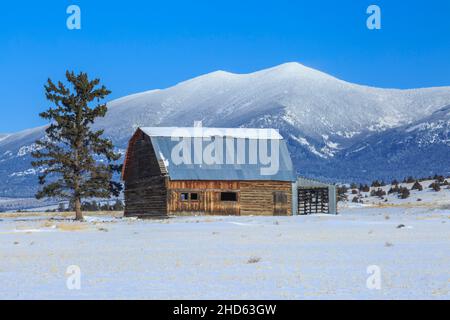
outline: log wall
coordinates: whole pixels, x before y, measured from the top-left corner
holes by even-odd
[[[291,209],[292,195],[291,182],[269,181],[242,181],[240,184],[240,197],[241,215],[292,215]]]
[[[239,196],[239,182],[235,181],[169,181],[168,184],[169,193],[168,204],[168,210],[170,214],[179,215],[205,214],[210,215],[240,215]],[[222,192],[237,192],[237,201],[221,201],[220,196]],[[197,193],[199,198],[196,200],[190,200],[185,201],[181,200],[181,193]]]
[[[291,182],[265,181],[168,181],[168,214],[179,215],[206,214],[209,215],[291,215]],[[237,201],[221,201],[221,192],[237,192]],[[181,200],[181,193],[198,193],[198,200]]]

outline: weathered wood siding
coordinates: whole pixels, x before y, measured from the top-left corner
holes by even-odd
[[[210,215],[240,215],[239,198],[239,182],[235,181],[168,181],[169,196],[168,201],[168,210],[170,214],[179,215],[203,214]],[[237,192],[237,201],[221,201],[220,196],[222,192]],[[196,200],[181,201],[181,193],[197,193],[199,198]]]
[[[178,215],[204,214],[209,215],[291,215],[291,182],[265,181],[168,181],[168,208],[169,214]],[[221,201],[221,192],[237,192],[237,201]],[[181,193],[198,193],[198,200],[181,200]]]
[[[292,215],[291,209],[292,195],[291,182],[267,181],[242,181],[240,184],[240,203],[241,215]]]
[[[150,138],[138,130],[130,141],[126,157],[127,165],[124,173],[125,185],[125,216],[162,216],[167,215],[167,195],[166,178],[161,171],[160,163],[158,163]]]

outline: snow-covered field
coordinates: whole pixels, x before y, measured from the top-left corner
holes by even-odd
[[[321,215],[288,217],[205,217],[173,218],[165,220],[140,220],[101,215],[88,217],[86,223],[73,222],[64,217],[51,220],[49,214],[4,214],[0,216],[0,299],[66,298],[71,299],[121,298],[156,299],[350,299],[356,298],[369,299],[450,299],[450,202],[437,204],[410,206],[343,208],[338,216]],[[65,273],[70,265],[79,266],[81,273],[81,290],[69,290],[66,285],[69,276]],[[367,273],[367,268],[374,265],[380,270],[381,289],[368,289],[366,282],[371,275]]]

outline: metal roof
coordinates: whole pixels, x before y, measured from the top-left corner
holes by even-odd
[[[140,129],[146,134],[151,137],[182,137],[199,138],[224,137],[255,139],[276,139],[280,140],[284,138],[275,129],[253,128],[219,128],[197,127],[141,127]]]
[[[209,135],[204,133],[201,137],[194,134],[193,128],[187,128],[183,136],[178,136],[180,131],[171,131],[167,128],[140,128],[145,134],[149,135],[156,155],[159,161],[164,164],[171,180],[251,180],[296,181],[292,163],[286,143],[278,132],[272,129],[250,129],[254,131],[242,131],[238,129],[232,129],[233,135],[227,135],[226,129],[219,129],[215,132],[221,132],[225,134],[221,140],[223,144],[218,143],[220,135]],[[210,152],[212,144],[223,156],[223,161],[218,161],[207,165],[202,157]],[[182,141],[191,141],[185,145],[191,160],[187,163],[179,161],[175,158],[181,155],[175,151]],[[265,155],[270,159],[272,150],[278,149],[278,158],[274,152],[271,162],[261,160],[260,154]],[[270,134],[270,138],[262,139],[254,139],[260,130],[264,130],[263,134]],[[194,152],[196,148],[200,148],[200,152]],[[208,154],[216,155],[215,151]],[[273,170],[268,169],[272,164]],[[226,158],[233,153],[232,157]],[[223,147],[221,152],[219,146]]]
[[[297,179],[298,187],[301,188],[306,188],[313,187],[311,188],[318,187],[334,187],[334,185],[333,184],[329,184],[319,181],[312,179],[302,177],[298,177]]]

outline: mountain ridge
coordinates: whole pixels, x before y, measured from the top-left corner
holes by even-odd
[[[350,83],[309,67],[292,62],[246,74],[237,74],[224,71],[217,71],[186,80],[165,89],[155,89],[122,97],[108,102],[109,110],[105,118],[96,121],[95,128],[104,129],[106,134],[122,153],[132,133],[138,126],[191,126],[195,120],[202,120],[205,127],[272,127],[280,130],[287,141],[297,170],[301,175],[333,181],[367,181],[373,178],[388,178],[395,175],[397,171],[392,165],[386,170],[371,161],[389,161],[388,157],[394,153],[385,151],[400,146],[393,142],[413,134],[405,131],[408,126],[413,124],[422,125],[425,129],[416,135],[425,137],[429,134],[439,134],[444,141],[448,134],[446,126],[436,127],[426,126],[426,123],[435,123],[440,114],[444,114],[446,106],[450,105],[450,87],[437,87],[413,89],[385,89]],[[19,193],[34,194],[38,172],[29,165],[31,151],[35,149],[34,141],[43,136],[45,125],[11,134],[2,139],[0,134],[0,177],[5,183],[0,188],[0,196],[15,196]],[[437,160],[441,166],[417,167],[411,162],[397,174],[410,171],[409,175],[450,168],[450,162],[443,156]],[[383,136],[387,148],[373,149],[374,154],[363,154],[356,150],[365,143],[370,143]],[[439,148],[432,152],[450,152],[450,146],[435,141],[434,145]],[[414,144],[414,150],[402,150],[403,154],[410,152],[416,156],[425,145]],[[427,161],[418,161],[423,166]]]

